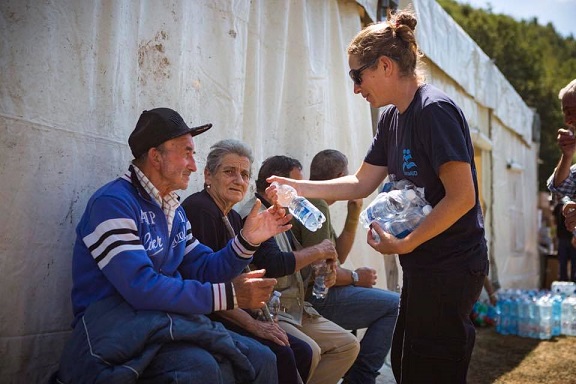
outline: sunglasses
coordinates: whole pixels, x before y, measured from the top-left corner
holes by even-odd
[[[353,81],[355,85],[360,86],[362,82],[362,72],[368,68],[372,66],[379,60],[380,56],[379,56],[372,61],[364,65],[357,69],[352,69],[348,72],[350,77]],[[388,56],[389,57],[394,60],[398,61],[398,57]]]

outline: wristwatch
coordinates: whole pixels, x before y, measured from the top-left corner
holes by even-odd
[[[354,286],[358,283],[359,279],[358,275],[356,271],[351,271],[352,279],[352,285],[354,285]]]

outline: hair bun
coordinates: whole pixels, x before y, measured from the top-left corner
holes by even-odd
[[[412,14],[406,13],[401,13],[396,15],[395,23],[395,27],[397,28],[403,25],[407,26],[408,27],[413,31],[414,31],[417,24],[417,20],[416,19]]]

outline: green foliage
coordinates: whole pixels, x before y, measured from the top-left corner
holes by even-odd
[[[576,42],[573,36],[565,37],[559,35],[552,24],[540,25],[537,18],[518,21],[506,15],[494,14],[490,6],[485,9],[476,9],[467,4],[460,4],[453,0],[436,0],[493,61],[526,103],[537,111],[541,120],[541,137],[539,157],[540,161],[538,172],[538,186],[540,191],[547,191],[546,181],[556,165],[560,155],[556,142],[557,130],[564,124],[558,97],[559,90],[576,77]]]

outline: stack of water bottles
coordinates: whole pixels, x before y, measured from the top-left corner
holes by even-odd
[[[424,193],[424,188],[417,187],[411,182],[407,180],[402,180],[396,181],[394,176],[390,174],[389,181],[384,186],[382,191],[360,215],[360,221],[364,228],[369,228],[373,222],[377,222],[384,231],[393,235],[398,238],[404,238],[418,226],[425,216],[429,214],[432,209],[431,205],[426,201]]]
[[[549,339],[558,335],[576,336],[576,285],[572,282],[562,282],[556,281],[552,283],[551,290],[529,290],[511,289],[499,291],[496,307],[496,331],[501,334],[541,339]]]

